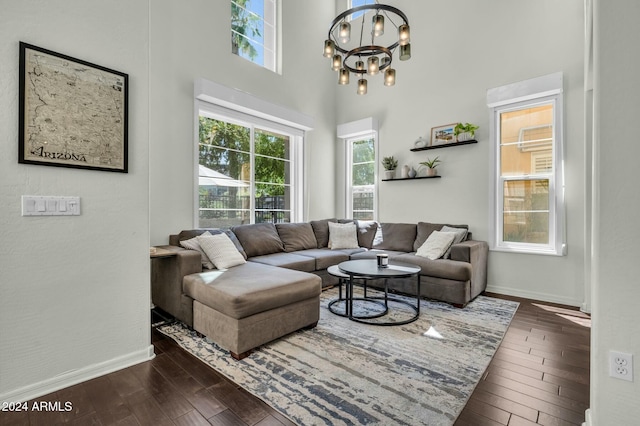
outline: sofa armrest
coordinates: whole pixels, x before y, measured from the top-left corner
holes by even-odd
[[[474,298],[485,290],[487,285],[488,243],[484,241],[470,240],[466,240],[452,246],[450,256],[451,260],[461,261],[471,263],[472,268],[471,291],[471,297]]]
[[[192,307],[183,294],[182,288],[184,276],[202,272],[202,266],[201,255],[198,251],[184,249],[176,246],[167,245],[158,247],[174,252],[176,256],[165,257],[152,259],[151,275],[152,295],[152,299],[153,303],[176,318],[188,324],[192,323]]]

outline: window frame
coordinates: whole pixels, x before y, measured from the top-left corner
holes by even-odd
[[[302,222],[304,215],[303,204],[304,190],[303,174],[304,142],[304,131],[279,123],[274,122],[251,114],[230,109],[203,101],[196,100],[195,118],[194,173],[194,228],[200,228],[200,211],[198,167],[200,163],[199,146],[199,117],[203,116],[228,123],[250,128],[250,162],[251,166],[250,191],[251,196],[249,212],[251,224],[255,223],[256,208],[255,197],[255,159],[256,155],[255,148],[255,129],[262,130],[288,136],[290,153],[289,164],[291,201],[290,222]]]
[[[563,123],[563,96],[562,73],[553,74],[488,90],[487,101],[490,111],[491,167],[492,171],[491,182],[490,249],[494,251],[562,256],[567,254],[565,217],[564,150]],[[553,105],[552,171],[543,173],[535,172],[501,176],[501,117],[503,113],[532,108],[545,105]],[[549,179],[549,244],[544,244],[504,241],[504,183],[508,181],[521,181]]]
[[[350,219],[353,212],[352,193],[353,189],[352,180],[352,145],[349,141],[361,140],[365,138],[374,138],[374,187],[373,220],[378,221],[379,205],[379,198],[378,194],[379,188],[379,141],[378,120],[372,117],[367,118],[342,124],[337,126],[337,136],[344,141],[345,148],[344,178],[345,176],[345,217]]]
[[[243,36],[249,41],[258,45],[262,48],[262,52],[263,63],[258,62],[244,55],[243,56],[239,50],[236,55],[250,62],[276,73],[280,73],[279,49],[280,41],[280,15],[281,5],[280,0],[260,0],[263,4],[263,14],[261,15],[249,9],[244,8],[247,12],[259,17],[262,23],[263,31],[262,38],[264,42],[260,43],[257,40],[247,36]],[[230,0],[230,11],[233,12],[233,5],[236,1]],[[234,30],[232,26],[231,33],[233,40]],[[230,15],[231,21],[233,21],[233,15]],[[269,26],[271,30],[266,30]],[[242,6],[238,5],[236,6],[242,8]]]
[[[374,154],[374,158],[372,162],[374,165],[373,185],[357,185],[357,187],[372,187],[373,201],[372,220],[377,221],[378,209],[378,190],[377,186],[378,174],[378,146],[376,133],[373,130],[368,133],[364,133],[360,135],[351,137],[345,139],[346,156],[346,192],[345,217],[353,220],[353,197],[355,185],[353,183],[353,168],[356,163],[353,163],[353,143],[359,141],[373,139]]]

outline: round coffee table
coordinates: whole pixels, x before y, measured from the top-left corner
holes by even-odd
[[[329,301],[328,306],[329,311],[338,316],[362,319],[371,319],[380,317],[388,313],[388,308],[383,302],[367,297],[367,279],[374,279],[374,277],[357,277],[363,280],[363,287],[364,297],[352,297],[352,290],[349,285],[350,276],[340,271],[338,265],[332,265],[326,271],[331,275],[338,278],[338,284],[339,294],[338,298]],[[373,304],[382,309],[370,314],[364,315],[353,315],[351,302],[354,300]],[[344,312],[339,311],[336,307],[337,304],[344,304]],[[342,286],[345,285],[345,297],[342,296]]]
[[[387,267],[378,267],[376,259],[362,259],[342,262],[338,266],[339,271],[348,276],[346,296],[348,318],[353,321],[374,325],[389,326],[407,324],[417,320],[420,313],[420,276],[421,268],[417,266],[408,264],[391,261]],[[389,306],[387,302],[391,301],[405,305],[413,309],[415,315],[409,319],[401,321],[379,322],[370,321],[366,318],[358,317],[353,315],[353,304],[354,300],[360,300],[353,297],[353,283],[354,279],[360,279],[367,280],[385,278],[384,292],[384,296],[378,297],[370,296],[363,298],[368,301],[383,300],[388,313]],[[416,301],[414,305],[405,300],[394,297],[388,295],[388,280],[395,278],[407,278],[413,276],[417,276]],[[382,315],[375,315],[376,318]]]

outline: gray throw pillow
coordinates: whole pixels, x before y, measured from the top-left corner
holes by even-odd
[[[231,229],[238,239],[246,253],[247,257],[252,257],[276,253],[284,251],[284,245],[277,232],[275,225],[272,223],[261,223],[257,224],[243,225],[236,226]]]
[[[302,250],[317,248],[318,243],[315,236],[311,224],[307,223],[278,223],[276,226],[277,231],[284,245],[285,252],[292,252]]]

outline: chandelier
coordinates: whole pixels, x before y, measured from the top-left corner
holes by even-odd
[[[324,56],[331,60],[331,68],[338,73],[338,84],[343,85],[348,85],[352,72],[358,81],[357,92],[361,96],[367,93],[367,75],[373,76],[379,73],[384,73],[384,86],[394,86],[396,77],[396,70],[391,67],[394,52],[399,48],[399,58],[402,62],[411,58],[410,31],[408,19],[404,13],[398,9],[388,5],[376,3],[351,8],[341,13],[332,21],[327,38],[324,43]],[[393,26],[393,31],[385,30],[385,23],[388,28],[389,22]]]

